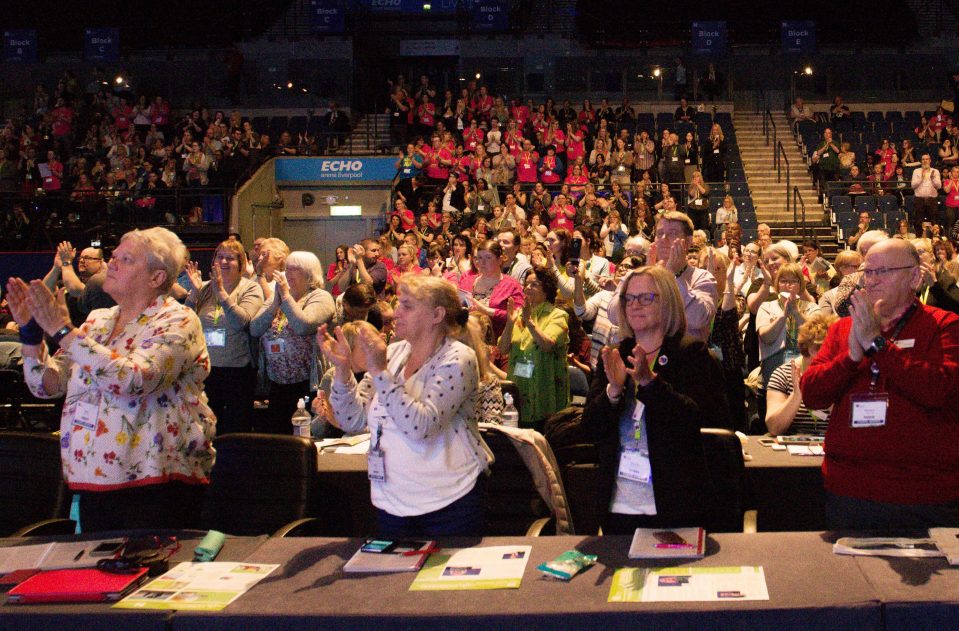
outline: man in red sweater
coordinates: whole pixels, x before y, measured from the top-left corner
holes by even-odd
[[[915,297],[921,281],[920,256],[907,240],[888,239],[875,244],[867,254],[864,266],[865,287],[851,296],[851,315],[832,325],[821,349],[800,381],[803,400],[808,409],[833,408],[826,436],[823,472],[827,496],[827,521],[831,529],[885,530],[959,525],[959,408],[954,400],[959,388],[959,316],[921,303]]]

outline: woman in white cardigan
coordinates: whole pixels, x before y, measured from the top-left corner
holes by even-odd
[[[323,326],[317,336],[324,354],[336,369],[331,395],[336,424],[349,433],[370,427],[371,443],[368,462],[372,502],[377,511],[379,536],[388,537],[460,535],[481,535],[485,525],[484,494],[485,473],[493,457],[480,435],[473,413],[477,394],[478,371],[475,353],[453,337],[467,322],[468,311],[461,307],[455,287],[447,281],[426,275],[404,276],[398,287],[399,301],[393,317],[398,341],[387,347],[381,337],[363,330],[354,342],[365,356],[368,372],[358,384],[350,368],[351,349],[338,328],[334,339]]]

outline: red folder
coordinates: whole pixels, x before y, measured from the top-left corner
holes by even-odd
[[[36,574],[14,588],[7,594],[7,602],[14,603],[92,602],[112,602],[120,599],[147,579],[147,568],[139,568],[134,573],[126,574],[111,573],[96,569],[70,569],[46,571]]]

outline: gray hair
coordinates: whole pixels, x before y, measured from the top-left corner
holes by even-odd
[[[155,227],[143,230],[133,230],[123,235],[120,242],[133,241],[143,246],[150,268],[154,270],[163,270],[166,274],[166,278],[161,288],[164,292],[168,292],[173,285],[189,258],[189,253],[178,236],[168,229],[160,227]]]
[[[321,264],[317,256],[311,252],[305,251],[292,251],[286,258],[286,268],[292,266],[302,270],[307,274],[309,289],[322,288],[324,284],[323,269]]]

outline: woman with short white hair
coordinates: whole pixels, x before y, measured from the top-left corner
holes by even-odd
[[[331,320],[335,312],[335,306],[332,296],[322,288],[323,282],[322,266],[313,252],[293,251],[285,259],[285,272],[273,271],[272,276],[276,283],[276,292],[250,323],[250,334],[259,339],[260,372],[269,381],[269,411],[261,426],[256,427],[257,431],[280,434],[291,433],[290,421],[298,400],[317,390],[319,381],[317,362],[317,350],[313,338],[318,326]]]
[[[8,300],[13,316],[21,328],[25,376],[32,392],[41,399],[66,396],[60,426],[63,474],[70,489],[79,495],[80,527],[85,531],[149,528],[197,528],[200,508],[214,458],[212,442],[216,421],[207,404],[203,383],[209,373],[209,358],[197,314],[168,295],[187,258],[187,251],[176,234],[159,227],[125,233],[108,263],[103,288],[118,304],[112,308],[94,310],[80,328],[72,326],[62,290],[55,295],[40,281],[25,282],[15,277],[8,282]],[[45,331],[60,348],[52,357],[42,341]]]

